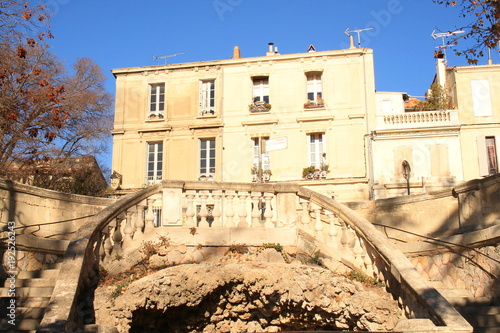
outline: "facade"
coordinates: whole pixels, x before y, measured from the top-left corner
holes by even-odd
[[[316,52],[312,46],[305,53],[280,55],[271,43],[268,52],[263,57],[241,58],[237,46],[230,60],[211,61],[113,70],[116,80],[116,108],[113,135],[113,170],[122,177],[118,193],[125,193],[164,179],[179,180],[208,180],[236,182],[269,181],[297,181],[320,189],[323,193],[347,200],[361,200],[369,197],[366,137],[370,124],[374,119],[375,95],[372,49],[362,48]],[[303,169],[312,166],[313,172],[304,180]]]
[[[119,177],[118,194],[123,194],[165,179],[238,182],[269,181],[277,182],[290,181],[312,187],[317,191],[343,201],[356,201],[430,192],[452,187],[462,182],[498,172],[499,161],[496,147],[500,136],[500,93],[500,65],[447,67],[444,57],[436,55],[436,74],[433,82],[442,89],[447,102],[436,107],[420,108],[404,92],[375,92],[373,54],[372,49],[352,47],[348,49],[316,52],[312,44],[305,53],[283,55],[270,43],[268,52],[263,57],[241,58],[239,49],[235,47],[232,59],[224,60],[119,69],[113,70],[116,80],[116,108],[113,135],[113,169]]]
[[[371,133],[373,158],[374,198],[393,197],[408,194],[425,193],[451,187],[465,181],[498,173],[499,160],[496,148],[500,134],[500,65],[447,67],[445,59],[438,53],[436,59],[436,73],[433,83],[443,88],[445,102],[440,105],[445,107],[422,111],[408,105],[403,93],[377,93],[375,130]],[[409,163],[411,169],[406,178],[403,168],[403,160]]]

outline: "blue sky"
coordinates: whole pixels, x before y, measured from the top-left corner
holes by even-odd
[[[78,57],[89,57],[99,64],[108,78],[106,87],[114,96],[114,80],[110,69],[138,66],[160,65],[165,62],[161,59],[154,61],[152,57],[180,53],[185,53],[168,59],[168,63],[175,63],[227,59],[231,57],[234,45],[239,45],[243,57],[265,56],[268,42],[274,42],[281,54],[306,52],[309,45],[313,44],[318,51],[347,48],[348,38],[343,31],[373,28],[361,33],[361,46],[374,49],[376,89],[380,91],[395,91],[406,92],[414,96],[422,96],[429,86],[435,74],[433,52],[442,41],[431,38],[432,30],[443,31],[453,30],[463,23],[457,9],[435,4],[430,0],[353,0],[349,1],[329,0],[85,0],[46,0],[52,13],[51,30],[55,38],[50,41],[54,53],[70,67]],[[466,65],[465,60],[448,52],[448,66]],[[500,63],[497,52],[493,58],[495,63]],[[482,59],[479,64],[485,64],[488,59]]]

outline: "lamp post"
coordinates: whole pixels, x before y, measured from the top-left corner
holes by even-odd
[[[411,169],[409,162],[407,160],[403,160],[402,164],[403,172],[403,177],[406,179],[407,183],[407,194],[410,195],[410,180],[409,182]]]

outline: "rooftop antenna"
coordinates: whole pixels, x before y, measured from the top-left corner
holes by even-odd
[[[168,58],[173,57],[179,55],[185,54],[185,52],[180,52],[182,53],[177,53],[168,55],[160,56],[153,56],[153,61],[159,59],[165,59],[165,66],[167,63]]]
[[[350,36],[350,33],[357,33],[358,41],[358,47],[362,46],[361,45],[360,33],[363,31],[371,30],[374,28],[369,28],[354,30],[350,31],[348,27],[344,32],[347,36]]]
[[[436,33],[436,30],[434,30],[431,34],[432,38],[436,40],[437,38],[441,38],[443,44],[437,47],[436,48],[442,49],[444,52],[444,56],[446,60],[446,48],[450,45],[446,45],[445,40],[446,37],[448,37],[456,35],[462,33],[466,32],[462,30],[459,30],[447,32]]]

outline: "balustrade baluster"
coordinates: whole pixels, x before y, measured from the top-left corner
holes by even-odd
[[[350,255],[349,240],[348,232],[346,222],[339,218],[339,221],[341,225],[341,238],[340,240],[342,247],[343,252],[348,256]]]
[[[261,214],[260,209],[260,201],[262,193],[258,192],[252,192],[251,195],[252,202],[253,204],[251,216],[252,218],[251,226],[252,228],[261,227],[260,214]]]
[[[187,190],[189,191],[186,191],[187,204],[186,215],[186,222],[187,226],[191,227],[195,227],[196,225],[194,218],[195,212],[194,208],[194,204],[193,202],[196,195],[196,191],[191,190]]]
[[[247,227],[249,226],[246,220],[247,214],[248,216],[246,204],[246,199],[248,196],[248,192],[240,192],[242,191],[238,192],[238,197],[240,201],[240,208],[238,214],[240,220],[238,224],[238,227]]]
[[[354,236],[354,245],[353,250],[354,258],[354,262],[353,262],[355,266],[362,270],[364,269],[364,261],[362,257],[363,251],[363,250],[360,244],[360,238],[356,233]]]
[[[148,234],[152,233],[155,228],[154,222],[155,218],[153,205],[156,200],[155,198],[148,198],[147,201],[147,210],[145,218],[146,222],[145,223],[145,233]]]
[[[335,250],[337,250],[338,249],[337,234],[338,233],[337,228],[337,218],[335,214],[329,211],[325,211],[325,214],[328,216],[329,220],[329,231],[328,229],[329,241],[330,247]]]
[[[123,236],[121,232],[121,224],[124,219],[124,214],[122,213],[116,217],[115,222],[115,230],[113,234],[113,253],[115,253],[115,255],[121,255],[122,253],[122,246]]]
[[[212,213],[213,218],[212,227],[220,227],[222,226],[221,217],[222,214],[221,209],[221,202],[222,192],[217,190],[212,192],[212,197],[214,201],[214,207]]]
[[[322,209],[319,205],[315,204],[314,203],[312,208],[314,212],[315,216],[315,223],[314,227],[315,231],[315,235],[316,239],[324,243],[323,226],[321,219],[321,209]]]
[[[126,247],[129,245],[132,240],[133,234],[132,217],[134,212],[131,210],[127,210],[126,215],[126,224],[124,229],[124,233],[123,246]]]
[[[301,207],[302,205],[301,224],[302,224],[304,229],[309,231],[311,219],[309,213],[309,202],[305,200],[301,200],[300,203]]]
[[[226,221],[225,226],[231,228],[231,227],[235,227],[235,222],[234,224],[233,218],[235,214],[233,208],[233,200],[235,196],[235,192],[233,191],[226,191],[226,202],[227,206],[226,211],[225,210],[227,220]]]
[[[105,227],[107,230],[106,234],[105,232],[104,250],[105,254],[104,258],[100,258],[105,261],[109,261],[111,256],[111,252],[113,248],[113,244],[111,242],[111,232],[113,227],[112,226],[108,224],[109,225]]]
[[[199,214],[200,220],[199,227],[209,227],[209,224],[207,220],[208,215],[208,211],[206,203],[208,196],[208,195],[207,191],[200,191],[199,197],[201,201],[201,205]]]
[[[100,239],[98,242],[99,244],[97,254],[101,262],[103,262],[106,254],[105,250],[104,245],[106,238],[107,234],[103,231],[101,231],[100,234]]]
[[[271,205],[271,200],[273,199],[274,195],[271,193],[266,193],[264,194],[265,204],[265,210],[264,214],[265,220],[265,228],[273,228],[275,227],[272,221],[273,213],[273,211]]]
[[[369,247],[364,239],[362,239],[361,242],[361,246],[362,246],[364,250],[364,254],[363,256],[366,273],[368,276],[373,277],[374,275],[373,265],[372,262],[369,251]]]
[[[135,227],[134,240],[143,238],[145,226],[144,215],[144,205],[137,205],[136,208],[136,214]]]

